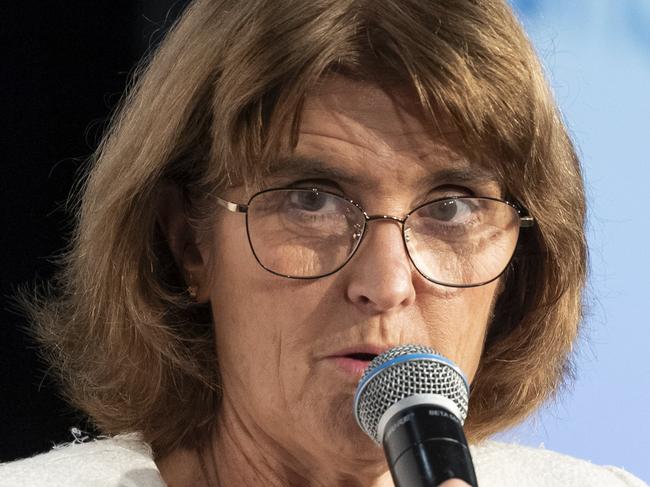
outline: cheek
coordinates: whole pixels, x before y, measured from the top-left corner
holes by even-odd
[[[437,301],[436,310],[438,323],[431,326],[431,342],[439,348],[441,353],[449,358],[459,365],[470,381],[472,380],[478,367],[490,318],[497,286],[494,282],[481,287],[461,289],[450,292],[443,301]]]
[[[293,387],[307,380],[308,371],[303,365],[307,363],[303,355],[306,351],[305,345],[313,341],[317,326],[304,326],[312,321],[310,317],[316,305],[312,297],[315,293],[305,292],[305,283],[286,279],[269,273],[256,262],[245,239],[236,243],[222,242],[222,252],[214,255],[211,267],[211,303],[214,322],[217,354],[224,384],[236,385],[232,389],[244,394],[266,394],[268,399],[276,398],[277,394],[268,392],[282,390],[291,396]]]

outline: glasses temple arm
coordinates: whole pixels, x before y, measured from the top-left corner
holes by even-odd
[[[520,226],[523,227],[532,227],[534,224],[534,218],[530,216],[524,216],[520,217]]]
[[[221,198],[217,196],[214,196],[218,205],[232,212],[237,213],[246,213],[248,209],[248,205],[244,205],[228,201]]]

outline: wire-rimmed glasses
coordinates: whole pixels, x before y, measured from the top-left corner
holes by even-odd
[[[521,210],[514,204],[497,198],[458,196],[441,198],[420,205],[408,212],[403,218],[387,215],[368,215],[358,203],[336,194],[314,188],[280,188],[261,191],[253,195],[246,204],[238,204],[216,197],[218,204],[231,211],[245,213],[248,238],[252,252],[260,265],[273,274],[296,279],[312,279],[327,276],[341,269],[354,255],[367,233],[368,224],[377,220],[390,221],[401,224],[403,241],[411,262],[421,275],[431,282],[450,287],[470,287],[483,285],[497,279],[507,267],[515,251],[520,228],[532,226],[534,221],[531,216],[523,216]]]

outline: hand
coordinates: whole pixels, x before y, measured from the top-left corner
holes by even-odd
[[[440,484],[439,487],[469,487],[471,486],[464,481],[459,479],[450,479]]]

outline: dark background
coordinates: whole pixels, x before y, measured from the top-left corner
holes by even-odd
[[[38,357],[36,346],[30,339],[26,319],[15,311],[12,299],[18,286],[32,286],[51,277],[55,269],[51,259],[64,247],[72,221],[64,207],[73,185],[97,145],[112,112],[122,95],[138,60],[155,46],[185,6],[186,0],[134,0],[88,1],[72,0],[48,2],[30,0],[4,3],[0,10],[0,49],[2,66],[0,70],[0,152],[1,162],[0,193],[2,200],[2,285],[0,291],[0,463],[50,449],[55,442],[72,441],[71,426],[89,429],[83,416],[59,398],[55,383]]]

